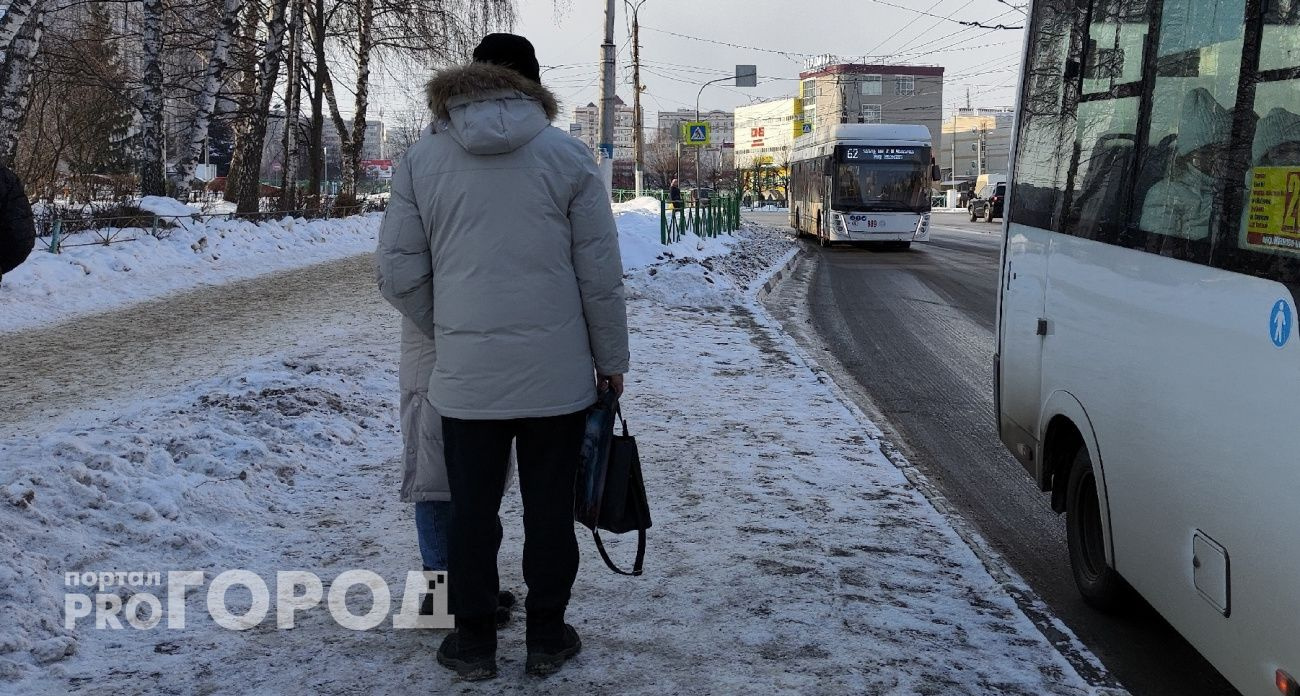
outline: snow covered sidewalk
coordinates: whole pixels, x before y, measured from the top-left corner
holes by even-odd
[[[185,630],[95,630],[84,619],[73,632],[62,628],[63,574],[71,571],[204,570],[208,576],[240,567],[272,580],[277,570],[313,570],[328,582],[345,569],[366,568],[382,574],[398,596],[406,571],[419,567],[411,509],[397,501],[397,320],[390,312],[336,331],[327,342],[254,359],[246,368],[110,412],[86,412],[80,424],[0,443],[0,615],[0,692],[231,693],[541,693],[574,694],[862,693],[1083,694],[1092,691],[1019,609],[946,520],[883,454],[872,433],[801,360],[791,342],[772,328],[745,291],[794,247],[777,232],[751,227],[736,237],[639,253],[626,244],[634,363],[624,407],[641,448],[654,520],[644,578],[616,577],[601,564],[588,535],[579,535],[584,557],[569,616],[584,638],[584,652],[558,675],[544,681],[524,677],[522,616],[500,634],[501,677],[485,684],[459,684],[432,659],[442,632],[380,628],[356,633],[336,625],[323,605],[300,614],[296,629],[276,631],[274,616],[249,631],[225,631],[205,617],[201,590],[189,597],[190,623]],[[522,592],[520,502],[512,489],[503,510],[506,533],[500,564],[504,586]],[[630,209],[619,218],[624,237],[650,230],[649,216]],[[633,543],[625,538],[609,544],[615,559],[630,560]],[[363,591],[348,597],[355,613],[363,613],[371,600]],[[232,612],[248,597],[231,591]]]
[[[173,217],[200,212],[170,198],[145,198],[144,207],[176,225],[160,238],[152,237],[147,230],[126,230],[125,241],[107,246],[96,244],[94,235],[87,233],[65,237],[61,254],[49,254],[41,241],[24,264],[4,276],[0,289],[0,334],[62,321],[83,314],[117,308],[205,285],[220,284],[374,251],[380,213],[345,218],[308,220],[293,217],[255,222],[226,219],[199,221]]]

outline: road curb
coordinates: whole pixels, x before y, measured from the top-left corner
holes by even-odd
[[[779,284],[793,269],[799,262],[804,252],[802,248],[796,246],[762,281],[761,285],[756,285],[749,300],[760,302],[771,294]]]

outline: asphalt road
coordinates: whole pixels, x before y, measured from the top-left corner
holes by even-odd
[[[930,243],[916,243],[908,253],[837,247],[823,249],[805,241],[806,254],[790,277],[766,301],[770,311],[838,381],[944,495],[1111,672],[1091,675],[1099,686],[1118,683],[1136,695],[1213,695],[1238,693],[1203,658],[1149,607],[1137,607],[1127,616],[1108,616],[1088,608],[1077,595],[1069,567],[1063,520],[1051,511],[1048,496],[1038,491],[1022,467],[1004,450],[995,428],[992,363],[1001,224],[971,223],[963,214],[936,214]],[[755,220],[784,227],[788,222],[786,214],[753,214]]]

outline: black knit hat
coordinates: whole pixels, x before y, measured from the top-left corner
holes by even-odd
[[[540,84],[540,68],[533,45],[524,37],[507,33],[493,33],[484,37],[473,53],[473,61],[493,64],[513,69],[525,77]]]

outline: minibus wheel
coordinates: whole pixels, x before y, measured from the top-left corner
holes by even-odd
[[[1071,466],[1066,493],[1066,511],[1067,543],[1072,570],[1076,585],[1085,602],[1099,610],[1112,612],[1122,608],[1130,593],[1129,587],[1120,575],[1107,563],[1100,500],[1095,472],[1086,448],[1080,447]]]

